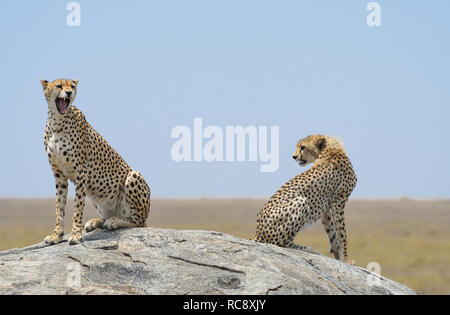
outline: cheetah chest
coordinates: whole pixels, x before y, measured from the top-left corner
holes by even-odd
[[[58,169],[63,172],[63,174],[73,181],[76,177],[74,168],[69,158],[72,151],[70,145],[68,145],[67,137],[61,133],[54,133],[49,139],[46,149],[50,164],[57,166]]]

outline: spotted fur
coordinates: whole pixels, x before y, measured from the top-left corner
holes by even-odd
[[[102,218],[89,220],[85,226],[86,232],[98,228],[115,229],[125,227],[144,227],[150,210],[150,189],[140,173],[132,170],[124,160],[86,120],[82,112],[73,105],[77,92],[78,80],[70,80],[62,79],[51,82],[40,79],[48,105],[48,117],[44,137],[45,149],[54,175],[56,191],[56,225],[53,233],[46,237],[44,241],[49,244],[55,244],[61,241],[64,234],[64,220],[68,186],[68,179],[76,185],[75,207],[73,221],[72,233],[69,239],[69,244],[76,244],[83,240],[82,233],[82,219],[86,196],[90,198]]]
[[[336,259],[344,260],[348,262],[346,230],[344,220],[344,207],[357,181],[356,176],[350,161],[342,145],[336,138],[320,135],[312,135],[299,141],[293,157],[301,166],[314,163],[311,168],[288,181],[272,196],[257,216],[257,227],[255,241],[274,244],[279,246],[299,249],[317,253],[317,251],[308,247],[294,244],[294,239],[297,234],[305,225],[321,219],[330,243],[330,252],[334,254]]]

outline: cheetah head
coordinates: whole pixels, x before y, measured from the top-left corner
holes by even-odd
[[[80,80],[59,79],[52,82],[45,80],[41,79],[41,83],[43,87],[45,96],[51,110],[60,114],[60,115],[64,115],[68,111],[74,100],[76,96],[77,90],[77,85]]]
[[[325,147],[326,143],[326,137],[321,135],[312,135],[300,140],[297,144],[296,149],[292,157],[298,162],[301,167],[314,162]]]

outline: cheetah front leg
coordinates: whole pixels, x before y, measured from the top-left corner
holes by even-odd
[[[65,208],[67,199],[68,183],[68,178],[64,176],[62,172],[53,167],[53,171],[56,185],[56,225],[53,233],[44,238],[44,242],[50,245],[56,244],[60,242],[64,235],[64,226]]]
[[[82,223],[83,213],[85,204],[86,194],[86,189],[84,176],[80,175],[82,176],[77,177],[76,184],[75,208],[73,216],[73,220],[72,233],[68,241],[70,245],[74,245],[84,241],[82,234],[82,227],[83,229]]]
[[[117,216],[109,218],[104,222],[103,226],[105,229],[112,230],[129,227],[146,227],[146,222],[150,208],[150,189],[141,174],[137,171],[133,171],[128,174],[125,184],[124,191],[119,202],[119,214],[123,214],[122,218]],[[129,214],[126,217],[124,214]]]
[[[334,221],[331,216],[331,210],[325,210],[323,214],[321,220],[329,241],[330,247],[329,251],[334,255],[336,259],[338,259],[337,250],[339,246],[339,242],[337,237],[336,232]]]
[[[330,207],[329,216],[326,212],[322,218],[323,223],[328,235],[330,244],[330,252],[332,252],[336,259],[345,261],[350,264],[354,264],[356,263],[348,258],[347,247],[347,238],[344,217],[344,208],[346,203],[348,199],[348,195],[339,195],[331,202]],[[327,226],[327,221],[329,221]]]

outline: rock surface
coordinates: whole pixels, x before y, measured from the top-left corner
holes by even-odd
[[[287,249],[265,244],[261,244],[216,232],[200,231],[185,231],[150,228],[132,228],[112,232],[100,230],[86,234],[84,243],[72,247],[65,242],[52,246],[47,246],[43,243],[21,249],[16,249],[0,252],[0,294],[252,294],[417,294],[412,289],[363,269],[323,256],[314,255],[293,249]]]

